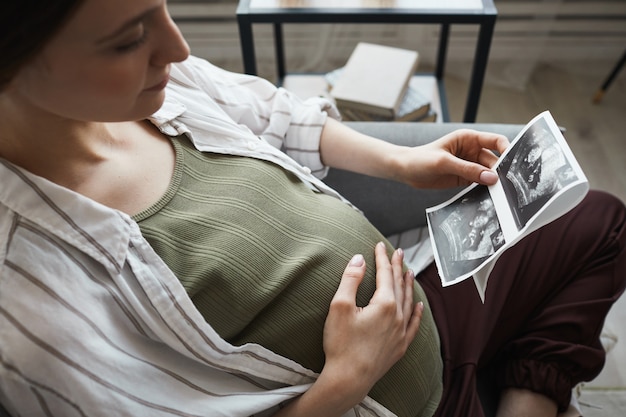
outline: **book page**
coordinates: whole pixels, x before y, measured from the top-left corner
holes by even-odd
[[[585,196],[589,188],[588,181],[550,113],[545,111],[529,122],[500,157],[494,168],[499,177],[498,183],[492,186],[474,184],[468,187],[449,200],[437,206],[427,209],[427,219],[436,262],[443,286],[453,285],[472,276],[483,302],[489,275],[498,257],[506,250],[528,234],[563,215],[577,205]]]

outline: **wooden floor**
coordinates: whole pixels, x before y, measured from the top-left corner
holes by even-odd
[[[593,187],[612,192],[626,201],[626,69],[625,67],[606,92],[602,101],[598,104],[592,104],[592,97],[612,68],[614,62],[590,65],[586,62],[576,62],[565,64],[538,64],[524,89],[491,85],[487,76],[477,117],[478,122],[526,123],[537,114],[545,110],[549,110],[559,125],[566,129],[565,136]],[[446,82],[451,117],[453,121],[461,121],[467,84],[461,77],[447,77]]]

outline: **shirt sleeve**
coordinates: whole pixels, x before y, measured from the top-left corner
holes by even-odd
[[[308,167],[322,178],[327,173],[319,152],[320,137],[327,117],[340,118],[339,112],[331,101],[320,96],[304,100],[283,88],[278,88],[268,81],[259,77],[231,72],[220,68],[200,58],[190,57],[186,63],[193,72],[194,80],[236,123],[245,125],[256,135],[287,154],[301,164]]]

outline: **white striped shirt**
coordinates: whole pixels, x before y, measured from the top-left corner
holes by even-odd
[[[127,215],[101,205],[0,159],[0,401],[13,416],[240,416],[272,414],[277,405],[304,392],[317,376],[312,372],[257,345],[232,346],[219,337],[197,312],[178,280],[142,237],[138,227]],[[167,135],[188,134],[200,150],[257,157],[278,163],[320,191],[335,194],[309,173],[325,174],[319,155],[319,136],[328,111],[336,116],[334,107],[320,99],[305,103],[257,78],[226,72],[194,58],[173,67],[165,104],[152,120]],[[347,415],[372,416],[392,415],[368,397]],[[283,150],[309,169],[296,162],[277,149]]]

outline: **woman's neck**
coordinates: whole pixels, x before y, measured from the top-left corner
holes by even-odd
[[[35,136],[21,136],[27,145],[18,144],[10,149],[18,151],[7,159],[33,173],[72,190],[110,207],[118,209],[132,215],[140,212],[151,206],[165,194],[169,185],[174,171],[175,155],[170,141],[153,126],[146,122],[125,122],[109,124],[83,124],[71,130],[60,130],[35,132]]]
[[[86,170],[107,160],[114,149],[124,145],[124,139],[117,124],[71,120],[33,108],[28,109],[13,102],[8,102],[0,94],[0,156],[9,161],[35,174],[49,179],[60,184],[67,185],[69,178],[75,181],[86,174]]]
[[[105,124],[97,123],[67,123],[63,125],[53,125],[33,120],[30,126],[19,127],[12,124],[12,129],[0,128],[0,155],[9,161],[33,173],[53,180],[61,171],[70,177],[73,171],[84,165],[97,164],[106,159],[106,150],[114,141]]]
[[[159,199],[166,191],[174,171],[175,155],[169,139],[147,121],[133,121],[112,123],[86,122],[64,119],[54,114],[44,113],[38,108],[25,110],[29,106],[23,106],[17,111],[16,99],[10,102],[5,94],[0,93],[0,156],[17,165],[35,174],[86,196],[105,205],[133,214],[145,209]]]

